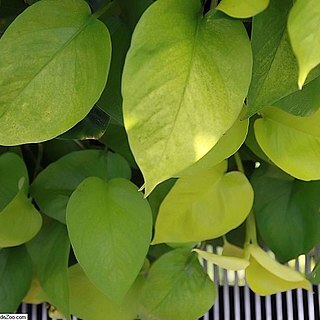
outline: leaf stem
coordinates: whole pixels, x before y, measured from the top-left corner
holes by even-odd
[[[38,151],[36,160],[35,167],[33,175],[33,177],[34,179],[42,168],[41,163],[43,157],[43,153],[44,149],[42,144],[40,143],[38,143]]]
[[[92,17],[96,18],[97,19],[99,18],[104,14],[114,5],[114,1],[110,1],[112,2],[107,3],[105,6],[98,10],[94,13],[93,12]]]
[[[210,6],[210,10],[215,9],[216,8],[218,4],[218,0],[212,0]]]
[[[239,154],[239,152],[236,152],[234,155],[234,156],[238,170],[244,174],[245,174],[245,172],[242,162],[241,158]]]

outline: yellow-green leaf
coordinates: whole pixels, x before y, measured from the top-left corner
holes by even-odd
[[[37,234],[40,229],[42,224],[42,220],[41,216],[37,210],[33,206],[30,199],[28,199],[23,189],[21,189],[14,198],[0,213],[0,247],[10,247],[19,245],[24,243],[30,240]]]
[[[307,290],[311,290],[311,284],[307,281],[303,275],[296,271],[275,261],[275,260],[264,251],[256,245],[250,245],[248,249],[250,254],[250,264],[246,270],[246,279],[251,289],[260,295],[268,295],[297,288],[303,288]]]
[[[247,94],[251,76],[252,57],[249,41],[244,28],[240,21],[232,20],[212,10],[204,16],[200,0],[158,0],[147,9],[140,20],[135,30],[125,64],[122,82],[124,121],[132,151],[145,179],[146,196],[150,193],[157,184],[177,174],[204,156],[233,124],[241,111],[244,99]]]
[[[298,84],[301,89],[310,71],[320,63],[320,1],[316,0],[297,0],[290,12],[288,20],[288,30],[293,50],[297,58],[299,69],[299,73]]]
[[[183,177],[178,180],[162,203],[157,219],[155,227],[155,236],[152,244],[166,242],[195,242],[218,237],[235,228],[242,223],[250,212],[253,202],[253,190],[245,175],[240,172],[231,172],[225,173],[227,162],[224,162],[209,170],[204,171],[197,175]]]
[[[308,117],[300,117],[289,114],[279,109],[273,108],[266,108],[261,111],[262,118],[255,121],[254,128],[257,141],[264,152],[274,163],[284,171],[299,179],[308,181],[320,179],[320,124],[320,110]]]
[[[110,60],[111,50],[110,37],[107,29],[103,23],[92,16],[89,5],[84,0],[42,0],[27,8],[8,28],[0,40],[0,144],[11,145],[48,140],[64,132],[73,126],[87,115],[99,97],[106,83]]]
[[[246,137],[248,130],[249,120],[241,120],[240,116],[233,125],[221,138],[217,143],[205,156],[195,163],[178,174],[178,176],[193,175],[197,174],[204,170],[209,169],[215,166],[235,153],[240,147],[243,143]]]
[[[239,18],[248,18],[254,16],[258,14],[266,9],[269,3],[269,0],[222,0],[217,7],[217,10],[219,10],[223,12],[232,17]]]
[[[197,249],[192,250],[198,253],[199,256],[204,259],[211,263],[216,265],[222,268],[236,271],[238,270],[242,270],[248,267],[249,263],[249,261],[245,259],[237,257],[221,255],[216,254],[201,250]]]

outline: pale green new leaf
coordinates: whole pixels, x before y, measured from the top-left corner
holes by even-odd
[[[41,286],[46,294],[50,302],[63,313],[65,317],[69,317],[69,302],[68,271],[68,264],[70,245],[66,226],[54,220],[45,220],[42,228],[38,235],[27,244],[27,248],[32,260],[35,273],[40,282]]]
[[[221,11],[232,17],[239,18],[248,18],[254,16],[258,14],[266,9],[269,3],[269,0],[222,0],[219,4],[216,9]]]
[[[39,231],[41,227],[42,223],[42,218],[39,212],[33,206],[30,199],[28,199],[23,189],[21,189],[14,198],[0,213],[0,247],[10,247],[19,245],[24,243],[32,239]]]
[[[251,289],[259,295],[268,295],[298,288],[303,288],[307,290],[311,290],[311,285],[302,274],[286,266],[282,265],[276,261],[259,247],[256,245],[251,245],[247,248],[250,254],[250,265],[246,269],[246,279]]]
[[[1,313],[11,313],[15,312],[26,294],[31,284],[32,272],[32,265],[26,249],[23,245],[19,247],[0,249],[0,310]]]
[[[145,179],[146,196],[150,193],[158,183],[177,174],[204,156],[233,124],[239,115],[250,83],[252,58],[250,45],[244,27],[240,21],[232,20],[213,10],[204,16],[200,0],[158,0],[146,10],[135,30],[125,64],[122,83],[124,121],[132,151]]]
[[[320,110],[308,117],[300,117],[289,114],[281,110],[274,108],[265,108],[261,113],[263,118],[255,120],[254,128],[257,141],[264,152],[274,163],[284,171],[299,179],[308,181],[320,179],[320,124]]]
[[[105,85],[110,61],[111,48],[109,33],[103,23],[94,18],[91,14],[88,4],[82,0],[43,0],[36,3],[24,11],[8,28],[0,40],[0,144],[11,145],[48,140],[66,131],[86,116],[99,97]]]
[[[165,242],[194,242],[216,238],[235,228],[242,223],[250,212],[253,202],[253,190],[245,175],[240,172],[231,172],[225,173],[227,162],[224,162],[219,165],[209,170],[203,171],[197,175],[181,177],[173,187],[161,205],[155,227],[155,236],[153,240],[153,244]]]
[[[218,142],[205,156],[195,163],[178,174],[180,177],[188,175],[193,175],[198,174],[205,170],[209,169],[217,165],[224,160],[228,158],[236,152],[240,147],[243,143],[246,137],[248,130],[249,120],[242,120],[241,121],[239,117],[233,125],[221,138]]]
[[[143,307],[142,319],[181,320],[193,320],[197,319],[210,309],[215,300],[216,294],[215,286],[203,269],[199,263],[195,255],[188,250],[184,249],[176,249],[160,257],[152,266],[150,270],[141,294],[141,303]]]
[[[67,225],[71,243],[78,261],[93,284],[112,300],[119,301],[124,297],[137,276],[143,264],[150,243],[152,224],[152,213],[147,201],[130,181],[123,179],[114,179],[108,182],[96,177],[91,177],[84,180],[73,193],[68,203],[67,210]]]
[[[39,174],[31,186],[31,193],[43,213],[65,224],[66,207],[69,199],[72,193],[81,182],[86,178],[91,176],[95,176],[105,180],[120,177],[130,179],[131,175],[131,171],[127,162],[120,155],[100,150],[83,150],[69,153],[47,167]]]
[[[242,270],[248,267],[249,263],[249,261],[243,258],[236,257],[230,256],[220,255],[197,249],[192,250],[197,253],[200,257],[204,259],[210,263],[214,264],[220,267],[225,269],[237,271],[238,270]]]
[[[288,30],[293,50],[297,58],[299,66],[299,73],[298,84],[301,89],[310,71],[320,63],[320,31],[319,27],[320,23],[320,2],[317,0],[297,0],[290,12],[288,20]]]

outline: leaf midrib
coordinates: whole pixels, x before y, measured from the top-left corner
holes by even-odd
[[[23,92],[27,90],[30,85],[47,66],[49,66],[52,61],[70,44],[74,39],[78,37],[81,32],[92,22],[95,20],[93,18],[91,14],[83,24],[79,26],[75,33],[73,33],[71,37],[57,50],[53,53],[51,58],[45,63],[35,75],[33,75],[32,79],[25,84],[19,91],[19,92],[16,96],[11,102],[8,108],[5,109],[1,115],[0,113],[0,119],[9,111],[14,103]]]

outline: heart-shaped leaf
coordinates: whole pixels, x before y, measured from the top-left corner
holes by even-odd
[[[39,278],[40,283],[50,302],[62,312],[66,318],[69,316],[69,298],[68,275],[67,271],[70,247],[70,244],[67,231],[66,226],[54,220],[45,220],[42,228],[38,235],[27,244],[27,248],[32,260],[36,276]]]
[[[287,20],[288,14],[293,4],[293,0],[270,0],[270,4],[266,10],[257,16],[253,18],[252,33],[253,67],[252,79],[248,96],[248,115],[253,115],[264,107],[271,106],[275,106],[293,114],[302,116],[311,114],[320,108],[320,92],[319,88],[320,82],[320,68],[311,73],[306,82],[306,85],[300,91],[297,83],[298,71],[298,67],[296,59],[292,50],[287,31]]]
[[[189,250],[181,249],[176,249],[160,257],[152,266],[150,270],[141,294],[141,301],[143,308],[142,319],[148,319],[193,320],[197,319],[210,309],[215,300],[216,292],[214,285],[197,260],[196,255],[190,254]]]
[[[11,313],[15,312],[29,288],[31,283],[32,273],[32,266],[30,258],[24,246],[14,247],[15,248],[0,249],[0,302],[0,313]]]
[[[288,20],[288,30],[293,50],[297,58],[299,66],[299,75],[298,84],[301,89],[310,71],[320,63],[320,32],[319,28],[320,22],[320,2],[317,0],[297,0],[290,12]]]
[[[246,269],[246,279],[251,289],[259,295],[268,295],[298,288],[303,288],[307,290],[311,290],[311,284],[306,280],[302,274],[286,266],[280,264],[274,260],[264,251],[256,245],[250,245],[248,248],[250,255],[250,265]]]
[[[147,9],[140,20],[133,35],[131,46],[127,55],[122,80],[122,86],[124,121],[132,151],[145,179],[146,196],[150,193],[157,184],[177,174],[204,156],[218,141],[227,130],[233,125],[241,111],[251,78],[251,65],[252,61],[250,45],[244,27],[239,21],[229,19],[212,10],[204,16],[200,0],[158,0]],[[171,24],[175,28],[168,28]]]
[[[258,229],[263,239],[280,260],[287,261],[298,257],[299,255],[308,253],[312,248],[320,242],[320,217],[319,213],[320,203],[320,181],[306,182],[297,180],[286,174],[273,166],[263,166],[256,170],[251,179],[255,194],[254,210]]]
[[[85,150],[70,153],[51,164],[38,175],[31,187],[31,194],[35,199],[38,205],[45,214],[65,224],[66,208],[69,198],[78,185],[86,178],[92,176],[99,177],[105,180],[117,177],[131,178],[131,172],[130,168],[126,161],[119,155],[109,152],[97,150]]]
[[[269,0],[240,0],[242,1],[236,0],[222,0],[219,4],[216,9],[221,11],[232,17],[239,18],[248,18],[256,15],[265,10],[269,4]]]
[[[130,181],[119,178],[106,182],[95,176],[84,180],[72,195],[67,206],[67,223],[70,240],[75,252],[77,259],[87,275],[94,285],[110,298],[118,301],[122,299],[136,278],[143,264],[150,243],[152,224],[152,215],[151,210],[147,202]]]
[[[107,29],[103,23],[92,16],[88,4],[82,0],[44,0],[36,3],[24,11],[9,27],[1,38],[0,43],[0,137],[0,144],[11,145],[48,140],[66,131],[86,116],[99,97],[105,85],[109,67],[111,50],[110,37]]]
[[[218,237],[233,229],[242,223],[250,212],[253,202],[253,190],[245,175],[240,172],[233,172],[225,173],[228,163],[224,162],[219,165],[209,170],[204,171],[197,175],[183,177],[178,180],[165,199],[162,203],[156,223],[153,244],[165,242],[195,242]]]
[[[0,213],[0,247],[10,247],[19,245],[24,243],[32,239],[39,231],[41,227],[42,223],[42,218],[38,211],[34,207],[31,202],[32,201],[26,197],[24,189],[21,189],[14,198]]]
[[[319,124],[320,118],[320,110],[308,117],[300,117],[289,114],[281,110],[274,108],[266,108],[261,111],[262,118],[255,121],[254,128],[257,141],[264,152],[277,166],[294,177],[307,181],[320,179],[320,128]]]

